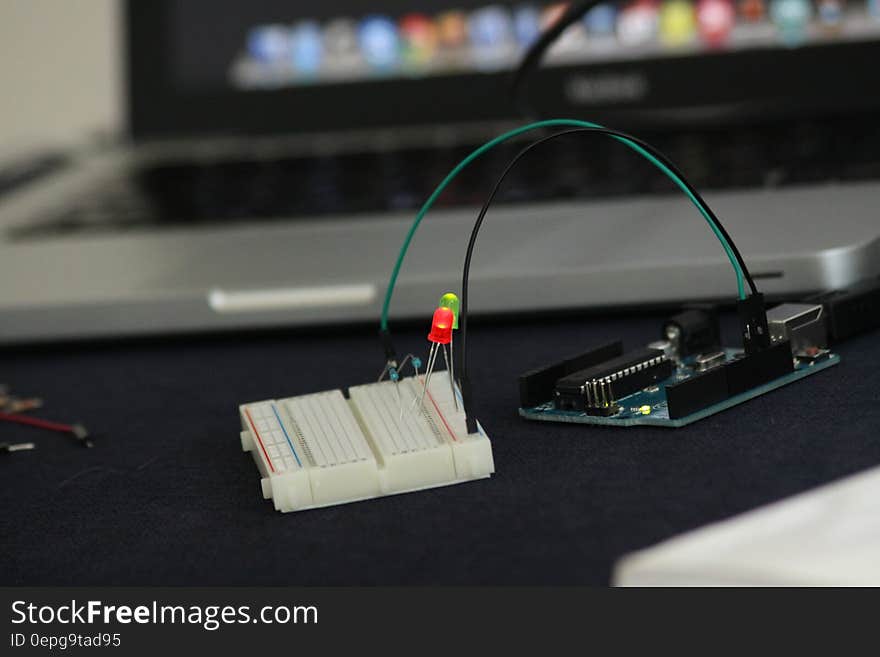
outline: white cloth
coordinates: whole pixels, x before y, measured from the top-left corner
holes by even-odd
[[[689,585],[880,585],[880,467],[864,472],[712,525],[689,532],[646,549],[625,556],[616,564],[613,581],[616,586]]]

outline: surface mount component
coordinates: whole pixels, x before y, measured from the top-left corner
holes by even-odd
[[[245,404],[240,407],[242,430],[240,434],[243,450],[251,452],[261,477],[263,498],[272,499],[276,509],[285,512],[302,510],[442,486],[488,477],[495,471],[491,443],[478,422],[477,433],[467,434],[464,413],[457,410],[448,379],[436,372],[427,389],[421,410],[415,405],[424,383],[424,376],[351,387],[347,398],[340,389],[284,399]]]

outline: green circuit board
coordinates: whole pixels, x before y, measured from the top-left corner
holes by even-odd
[[[686,359],[675,368],[672,376],[652,386],[617,400],[620,410],[617,414],[605,417],[587,414],[579,411],[557,410],[552,402],[533,407],[519,409],[519,415],[530,420],[612,426],[643,426],[682,427],[735,406],[838,364],[840,360],[838,355],[828,352],[818,358],[810,360],[796,359],[792,372],[681,418],[670,419],[667,406],[665,387],[685,380],[695,375],[692,359]],[[726,359],[731,360],[743,353],[736,349],[725,349]]]

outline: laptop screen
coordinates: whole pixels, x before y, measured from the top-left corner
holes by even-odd
[[[517,116],[508,91],[510,73],[531,43],[566,9],[566,3],[477,0],[347,0],[305,3],[286,0],[153,0],[146,2],[128,2],[130,112],[134,136],[162,134],[283,132],[512,119]],[[558,40],[528,84],[529,104],[543,115],[579,115],[620,124],[622,113],[630,110],[652,116],[675,110],[724,107],[738,115],[880,106],[875,63],[880,57],[880,0],[633,0],[596,6]]]
[[[189,88],[222,87],[246,92],[292,87],[462,75],[474,73],[493,74],[514,68],[528,46],[565,11],[566,3],[539,2],[508,4],[488,1],[388,0],[371,2],[295,3],[284,0],[224,4],[218,13],[216,0],[190,0],[175,5],[175,42],[178,82]],[[646,59],[686,57],[759,49],[787,49],[880,38],[880,0],[663,0],[638,0],[624,4],[599,4],[565,34],[545,58],[545,67],[586,66]]]

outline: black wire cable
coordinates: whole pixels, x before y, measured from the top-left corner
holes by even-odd
[[[591,9],[608,0],[581,0],[571,4],[564,14],[544,32],[537,39],[529,48],[513,74],[510,84],[510,93],[513,104],[522,115],[528,117],[536,116],[521,92],[526,78],[540,63],[545,53],[569,26],[577,22]]]
[[[658,160],[678,177],[710,218],[729,245],[748,285],[753,294],[758,294],[758,290],[738,249],[724,226],[708,205],[672,161],[648,143],[625,133],[610,129],[597,127],[570,129],[551,134],[533,142],[521,150],[507,166],[497,181],[481,209],[473,228],[469,241],[463,266],[461,305],[459,316],[460,331],[459,366],[463,405],[468,418],[468,433],[476,432],[474,416],[469,412],[471,399],[470,383],[467,372],[467,320],[469,275],[473,253],[477,236],[490,207],[506,178],[520,161],[534,149],[557,138],[577,133],[595,133],[619,139],[624,139],[637,145]]]

